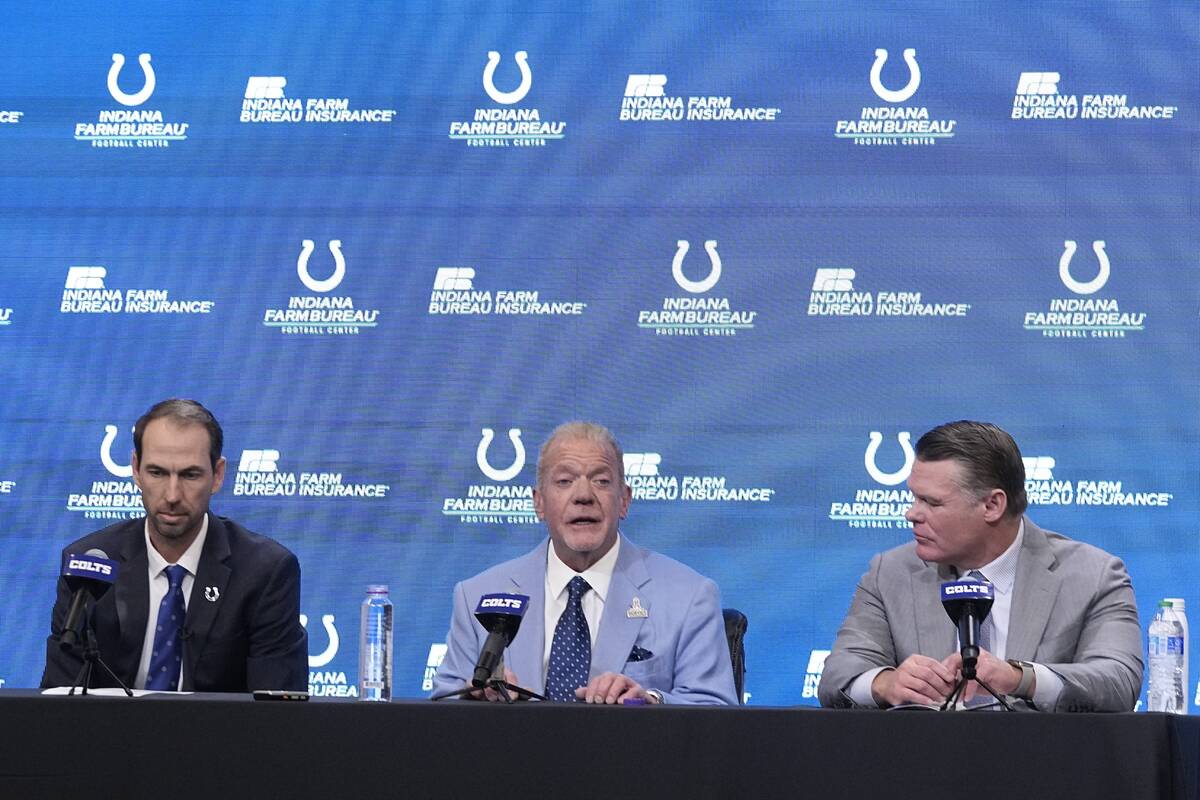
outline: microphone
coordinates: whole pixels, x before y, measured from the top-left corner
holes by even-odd
[[[476,664],[471,684],[480,689],[487,685],[502,657],[504,649],[509,645],[516,634],[529,602],[529,596],[516,594],[497,593],[483,595],[475,611],[476,618],[489,633]]]
[[[79,637],[77,629],[84,614],[85,606],[89,595],[94,599],[98,599],[105,594],[118,576],[118,563],[109,559],[103,550],[92,548],[83,555],[68,554],[64,559],[62,575],[73,594],[59,643],[62,649],[67,650],[73,647],[77,642]]]
[[[992,584],[970,579],[951,581],[941,584],[941,597],[942,603],[952,621],[957,625],[961,651],[963,676],[967,679],[974,679],[977,660],[980,652],[979,641],[980,626],[989,614],[994,601],[994,588]]]

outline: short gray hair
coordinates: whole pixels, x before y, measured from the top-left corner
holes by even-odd
[[[623,451],[611,431],[604,426],[593,422],[576,420],[559,424],[540,448],[537,469],[537,484],[541,485],[545,470],[546,456],[552,445],[560,439],[585,439],[611,448],[615,455],[621,483],[625,484],[624,473]]]

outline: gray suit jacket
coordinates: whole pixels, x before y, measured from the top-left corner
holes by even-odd
[[[1054,710],[1083,711],[1127,711],[1133,708],[1141,689],[1143,669],[1141,633],[1130,579],[1121,560],[1093,546],[1039,528],[1026,517],[1024,537],[1018,560],[1005,657],[1043,664],[1063,679],[1064,690]],[[914,653],[942,659],[956,648],[956,631],[940,602],[939,582],[954,579],[947,568],[918,559],[912,542],[875,556],[859,584],[848,613],[825,664],[818,693],[822,706],[843,707],[852,704],[843,692],[856,677],[873,667],[894,667]]]
[[[729,649],[724,630],[719,593],[715,583],[673,559],[637,546],[623,536],[592,655],[590,678],[605,672],[622,673],[647,688],[660,689],[668,703],[737,705]],[[461,688],[469,681],[487,633],[472,613],[482,593],[518,592],[531,598],[517,634],[505,653],[505,662],[522,684],[542,692],[545,637],[545,579],[548,538],[528,554],[492,568],[456,585],[447,652],[435,677],[433,697]],[[626,614],[636,597],[649,616],[641,617]]]

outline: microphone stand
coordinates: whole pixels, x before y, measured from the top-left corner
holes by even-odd
[[[963,660],[962,674],[956,686],[940,707],[938,711],[946,711],[952,709],[958,702],[965,691],[966,685],[970,680],[974,680],[996,699],[1006,711],[1013,711],[1012,706],[999,694],[995,691],[984,681],[977,676],[976,669],[978,654],[978,648],[969,648],[977,652],[965,654]],[[964,648],[964,653],[969,649]]]
[[[129,697],[133,696],[132,692],[102,659],[93,629],[89,621],[85,625],[83,657],[83,663],[78,674],[68,693],[69,696],[73,696],[77,687],[81,687],[81,694],[86,696],[95,665],[99,665],[125,693]]]
[[[431,700],[436,701],[451,698],[467,696],[481,689],[490,688],[498,692],[506,704],[511,704],[515,702],[514,693],[520,698],[528,700],[548,700],[545,696],[495,677],[491,677],[480,685],[469,685],[462,688],[445,694],[432,697]]]

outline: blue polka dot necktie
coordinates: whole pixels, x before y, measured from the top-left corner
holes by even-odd
[[[171,565],[164,570],[170,585],[160,604],[150,664],[147,675],[145,688],[149,690],[177,691],[182,661],[182,641],[180,637],[185,615],[185,607],[182,588],[182,583],[187,571],[183,566]]]
[[[568,598],[567,605],[556,625],[550,653],[546,685],[546,695],[552,700],[562,702],[576,702],[575,689],[587,685],[591,658],[590,632],[581,604],[581,596],[592,587],[580,576],[575,576],[568,584]]]

